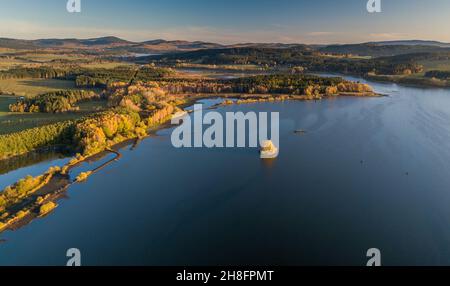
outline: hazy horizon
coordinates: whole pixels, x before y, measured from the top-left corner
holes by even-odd
[[[341,1],[323,0],[314,2],[302,0],[295,1],[285,0],[246,0],[242,1],[232,0],[226,2],[198,0],[187,1],[177,0],[167,0],[91,1],[82,0],[82,12],[70,14],[66,10],[66,0],[45,0],[35,1],[17,0],[3,5],[0,11],[0,37],[22,39],[65,38],[92,38],[110,35],[136,42],[140,42],[153,39],[201,41],[225,44],[248,43],[350,44],[368,42],[417,39],[450,42],[450,33],[446,23],[450,8],[450,1],[438,0],[423,1],[413,0],[382,1],[382,13],[368,13],[366,9],[367,0],[353,0]]]
[[[359,44],[383,42],[412,42],[416,41],[431,42],[436,42],[444,44],[450,44],[450,42],[445,42],[437,40],[429,39],[395,39],[383,41],[362,42],[348,43],[332,43],[334,42],[326,43],[322,43],[312,44],[299,42],[295,42],[290,43],[286,42],[243,42],[227,43],[213,42],[200,39],[187,40],[182,38],[178,39],[169,39],[157,38],[144,40],[134,41],[125,37],[121,37],[114,35],[106,35],[102,36],[100,35],[96,37],[81,38],[83,37],[70,37],[60,38],[56,37],[40,38],[27,38],[29,39],[22,38],[4,37],[0,37],[4,39],[21,40],[33,41],[44,40],[88,40],[102,38],[108,38],[112,37],[134,43],[140,43],[159,40],[171,42],[171,41],[202,42],[207,43],[218,44],[226,46],[228,45],[251,44],[289,44],[296,45],[294,44],[303,45],[338,45],[355,44]]]

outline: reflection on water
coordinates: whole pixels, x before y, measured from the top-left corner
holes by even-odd
[[[274,166],[276,162],[276,158],[272,159],[268,159],[262,160],[261,161],[264,167],[268,169],[272,169]]]
[[[70,156],[72,154],[59,152],[51,151],[46,152],[34,152],[4,160],[0,160],[0,176],[8,173],[15,170],[26,167],[38,164],[38,163],[60,159]]]
[[[0,191],[6,187],[13,184],[28,175],[35,176],[41,175],[51,167],[56,166],[64,166],[69,160],[70,153],[65,153],[53,151],[48,151],[46,152],[34,152],[27,154],[0,161]]]

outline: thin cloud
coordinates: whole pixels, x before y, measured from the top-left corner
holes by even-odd
[[[334,35],[335,33],[333,32],[319,31],[317,32],[311,32],[307,34],[308,36],[315,37],[320,37]]]
[[[372,33],[368,36],[372,39],[377,41],[386,40],[396,40],[407,39],[411,37],[411,35],[410,34],[402,33]]]

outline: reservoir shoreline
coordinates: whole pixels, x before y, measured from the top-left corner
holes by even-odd
[[[57,170],[48,174],[50,179],[41,186],[26,199],[29,203],[20,202],[23,207],[19,210],[15,204],[5,212],[0,219],[0,234],[5,231],[12,229],[16,229],[29,223],[34,219],[39,217],[39,209],[48,202],[55,203],[55,207],[44,214],[47,215],[57,206],[56,202],[62,193],[65,193],[70,186],[75,183],[80,183],[88,179],[89,177],[115,161],[119,160],[122,156],[120,149],[131,144],[135,144],[140,140],[145,140],[145,138],[155,135],[158,131],[172,127],[169,119],[147,130],[148,135],[140,138],[133,138],[127,139],[101,151],[86,157],[78,157],[62,167],[61,171]],[[193,105],[201,100],[210,99],[224,99],[224,102],[208,107],[212,109],[222,106],[230,105],[230,102],[223,104],[228,99],[238,99],[233,104],[263,103],[268,102],[287,101],[291,100],[296,101],[304,101],[328,99],[321,96],[313,98],[307,98],[304,96],[280,95],[262,94],[192,94],[187,96],[187,101],[179,107],[183,109]],[[89,171],[83,172],[73,181],[70,180],[69,172],[73,169],[87,161],[94,162],[99,160],[109,153],[114,153],[116,157],[106,162],[99,167]],[[380,97],[381,95],[374,92],[347,92],[345,93],[339,93],[335,96],[370,97]],[[45,192],[38,191],[45,188]]]
[[[158,137],[140,141],[138,148],[132,148],[133,141],[119,151],[124,157],[81,184],[74,184],[58,198],[59,208],[43,219],[38,219],[17,231],[5,231],[1,236],[7,242],[0,244],[0,265],[61,265],[66,249],[78,246],[85,254],[84,265],[246,265],[255,263],[274,265],[363,265],[367,248],[376,247],[385,251],[384,265],[448,265],[450,260],[441,256],[450,250],[445,238],[449,236],[450,196],[447,191],[450,182],[446,172],[450,167],[448,150],[450,118],[447,107],[450,99],[448,90],[411,88],[388,84],[373,83],[376,92],[391,95],[371,100],[360,98],[339,97],[328,100],[299,102],[295,101],[229,106],[215,110],[223,115],[227,112],[272,111],[280,112],[280,137],[284,152],[271,164],[262,163],[254,149],[174,150],[170,143],[170,129],[159,130]],[[114,156],[108,155],[95,164],[82,166],[73,170],[73,174],[99,165]],[[308,130],[304,136],[295,135],[292,130]],[[207,105],[219,102],[207,100]]]

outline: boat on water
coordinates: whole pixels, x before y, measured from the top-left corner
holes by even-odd
[[[260,155],[261,159],[273,159],[277,157],[279,153],[279,152],[278,148],[274,145],[272,141],[268,140],[266,140],[261,143]]]
[[[306,130],[300,129],[299,130],[295,130],[294,133],[297,134],[305,134],[308,132]]]

